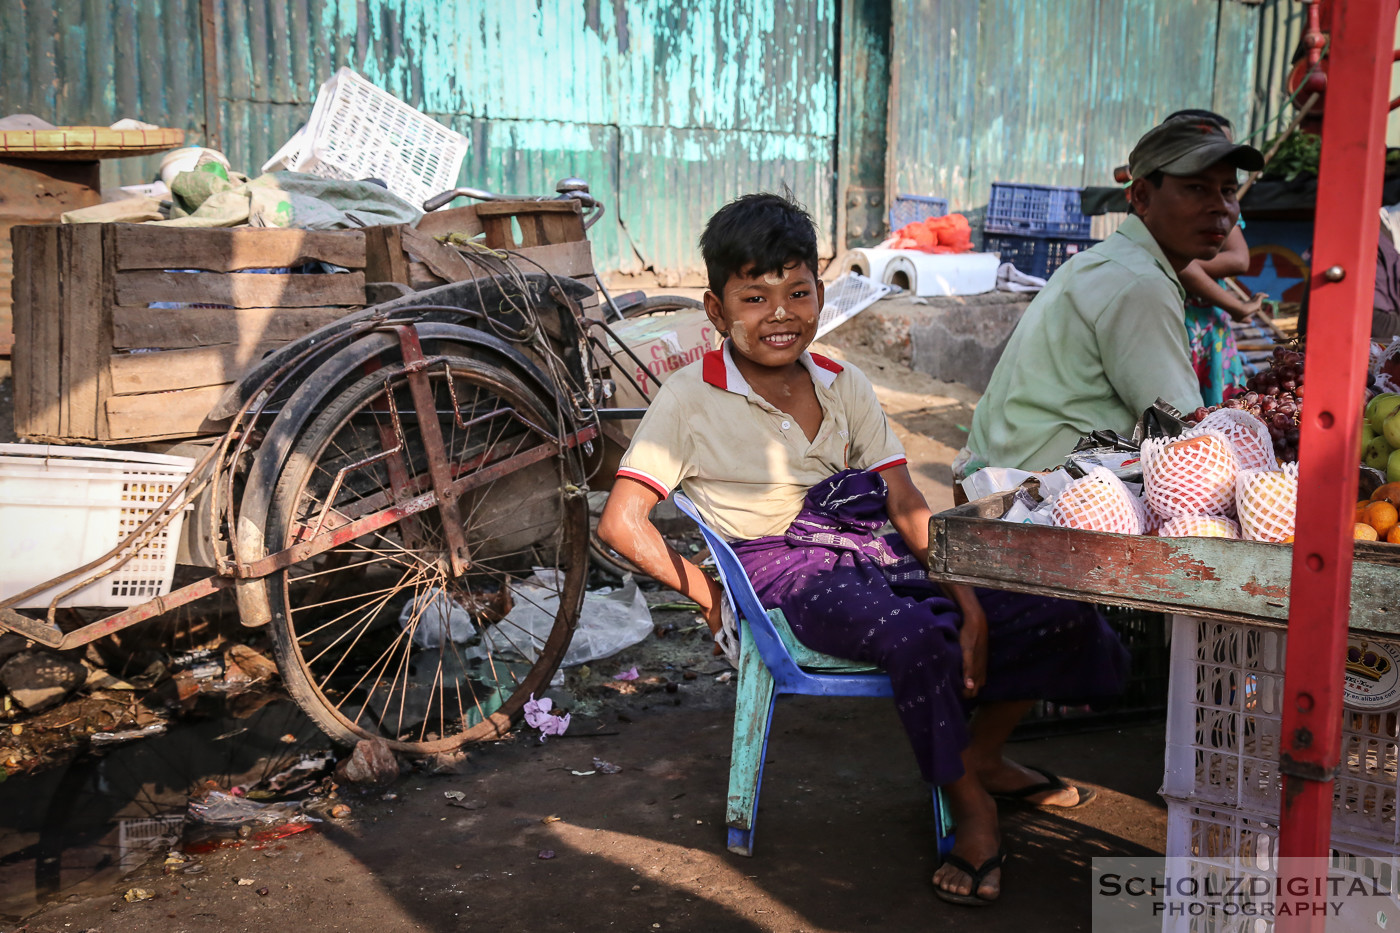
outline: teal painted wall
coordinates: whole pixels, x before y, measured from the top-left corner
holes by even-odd
[[[509,192],[551,193],[557,178],[579,174],[607,204],[608,212],[591,233],[600,268],[628,272],[653,269],[664,281],[701,270],[695,244],[703,220],[727,199],[747,191],[788,185],[812,211],[823,233],[823,253],[831,252],[836,124],[836,0],[215,0],[223,149],[236,167],[254,171],[306,120],[317,89],[338,67],[348,66],[471,139],[461,183]],[[0,112],[29,111],[57,123],[109,123],[126,115],[188,130],[193,143],[205,139],[200,0],[28,0],[0,3]],[[107,182],[149,181],[158,159],[112,161],[104,170]]]
[[[1144,128],[1174,108],[1211,105],[1246,128],[1278,115],[1278,69],[1297,33],[1292,0],[953,0],[214,0],[218,78],[214,104],[225,150],[237,166],[255,171],[305,119],[320,83],[348,65],[471,139],[461,182],[509,192],[549,193],[558,177],[584,176],[610,208],[592,235],[600,269],[630,273],[651,269],[665,282],[700,272],[694,243],[705,218],[725,200],[743,192],[789,185],[819,221],[823,252],[830,255],[848,187],[943,196],[975,214],[996,179],[1076,185],[1104,183]],[[204,141],[205,99],[200,0],[0,0],[0,113],[30,111],[58,123],[108,123],[128,115],[187,130],[193,143]],[[158,159],[107,162],[107,182],[149,181]]]
[[[1256,99],[1257,48],[1263,7],[1234,0],[894,0],[887,183],[891,191],[949,198],[952,208],[975,212],[986,204],[992,181],[1078,186],[1111,184],[1112,168],[1125,162],[1135,140],[1168,112],[1189,107],[1211,108],[1232,118],[1242,135],[1249,133],[1260,107]],[[1271,7],[1292,0],[1268,0]]]

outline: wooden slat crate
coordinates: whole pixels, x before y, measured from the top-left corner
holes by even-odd
[[[454,234],[471,237],[484,234],[482,243],[491,250],[509,250],[521,271],[528,272],[546,271],[584,281],[595,289],[595,296],[585,300],[583,310],[589,317],[599,315],[592,251],[584,230],[578,201],[516,201],[488,202],[426,214],[415,227],[401,226],[370,228],[369,235],[368,280],[395,282],[423,289],[484,274],[482,266],[467,261],[458,250],[434,238]]]
[[[999,493],[932,516],[930,527],[930,575],[938,580],[1196,616],[1277,625],[1287,625],[1293,550],[1291,545],[1197,537],[1168,538],[1104,533],[1000,521],[1015,493]],[[1354,555],[1350,626],[1356,630],[1400,635],[1400,546],[1357,542]]]
[[[269,350],[365,305],[366,234],[361,231],[312,231],[281,229],[182,229],[142,225],[27,225],[14,228],[15,396],[16,434],[44,442],[113,444],[190,437],[219,432],[223,428],[206,417],[225,389]],[[316,259],[353,270],[335,274],[257,273],[248,270],[288,268]]]

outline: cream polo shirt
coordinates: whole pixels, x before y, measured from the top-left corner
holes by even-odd
[[[733,541],[783,534],[800,511],[806,491],[822,480],[847,468],[879,470],[906,463],[902,446],[893,433],[868,379],[857,368],[806,352],[800,358],[810,374],[824,415],[815,439],[809,442],[798,422],[754,392],[734,364],[728,343],[671,375],[657,393],[623,457],[617,474],[642,482],[665,498],[679,484],[716,531]]]

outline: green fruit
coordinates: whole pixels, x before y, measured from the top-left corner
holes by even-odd
[[[1376,397],[1368,407],[1370,411],[1368,419],[1373,429],[1378,433],[1382,431],[1384,422],[1400,405],[1400,395],[1389,394]]]
[[[1393,449],[1400,448],[1400,411],[1392,413],[1384,422],[1382,432],[1386,439]]]
[[[1381,471],[1387,470],[1392,448],[1383,437],[1377,436],[1366,446],[1363,456],[1363,462],[1368,466]]]
[[[1393,451],[1388,460],[1386,470],[1388,482],[1400,482],[1400,451]]]
[[[1359,447],[1358,460],[1363,460],[1365,455],[1366,448],[1376,436],[1374,431],[1367,422],[1363,422],[1360,434],[1360,442]]]
[[[1375,411],[1378,404],[1385,399],[1397,397],[1397,393],[1379,393],[1370,400],[1365,407],[1363,414],[1363,420],[1369,423]]]

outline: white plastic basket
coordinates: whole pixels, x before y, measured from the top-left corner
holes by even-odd
[[[893,288],[856,272],[846,272],[826,287],[823,310],[819,314],[817,331],[814,339],[820,339],[826,334],[888,294]]]
[[[1167,833],[1166,856],[1188,859],[1191,876],[1197,879],[1218,879],[1207,889],[1228,890],[1225,879],[1267,877],[1281,868],[1277,849],[1278,819],[1199,805],[1192,801],[1167,797]],[[1327,878],[1341,878],[1341,890],[1348,890],[1350,879],[1361,879],[1364,891],[1394,890],[1400,859],[1393,850],[1338,840],[1335,834],[1327,855]],[[1162,933],[1237,933],[1268,933],[1275,928],[1272,917],[1233,915],[1202,917],[1164,915],[1161,927]],[[1343,915],[1328,920],[1327,929],[1352,930],[1384,928],[1373,921],[1358,923],[1349,898],[1343,898]]]
[[[455,186],[468,148],[467,138],[447,128],[345,67],[319,88],[310,119],[263,167],[264,172],[283,168],[328,178],[362,179],[373,177],[384,181],[390,191],[416,205]]]
[[[16,444],[0,445],[0,595],[2,600],[95,560],[111,550],[165,502],[196,463],[192,458],[95,448]],[[138,604],[170,591],[183,516],[182,509],[124,565],[61,600],[59,606],[125,607]],[[76,582],[76,578],[20,603],[18,608],[45,608],[54,595]]]
[[[1166,769],[1163,794],[1276,822],[1280,806],[1281,777],[1279,769],[1286,636],[1283,629],[1178,616],[1174,620],[1168,709]],[[1342,753],[1334,786],[1333,839],[1361,845],[1396,846],[1400,841],[1397,829],[1397,789],[1400,785],[1400,730],[1395,709],[1369,710],[1347,705],[1343,718]],[[1168,856],[1188,854],[1169,848]],[[1370,643],[1384,641],[1365,636]]]

